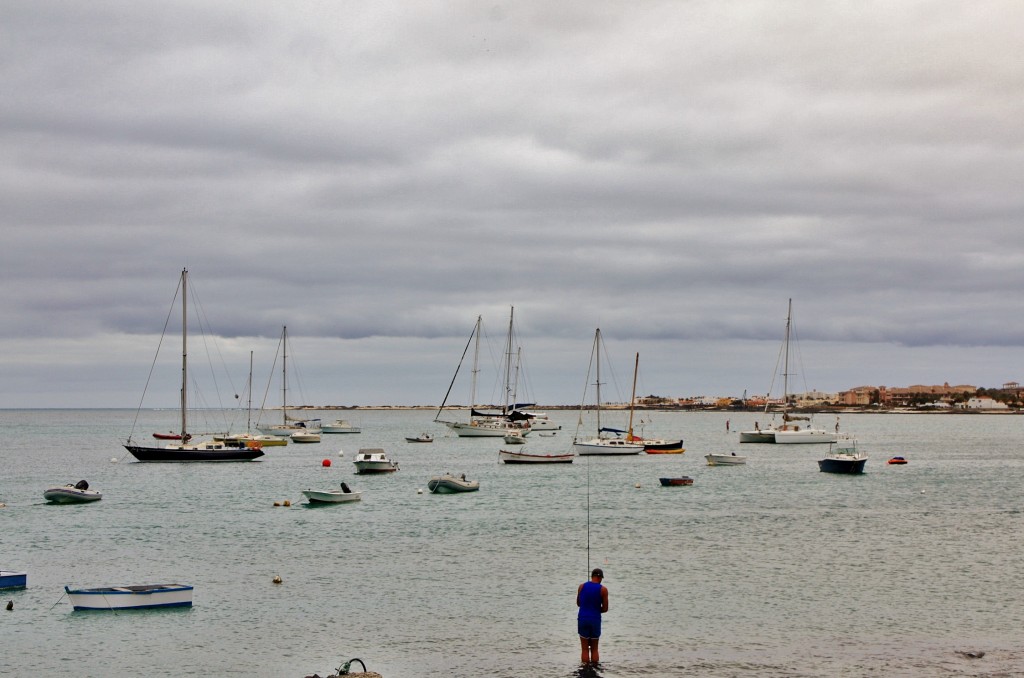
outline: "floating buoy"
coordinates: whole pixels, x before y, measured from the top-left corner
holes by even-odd
[[[283,506],[288,507],[291,505],[290,502],[290,500],[284,500],[283,505]]]
[[[343,449],[339,449],[338,452],[338,456],[340,457],[344,457],[344,453]]]
[[[282,583],[282,579],[279,575],[275,575],[272,581],[273,581],[274,584],[280,584]]]
[[[276,500],[273,504],[274,507],[280,507],[281,505],[281,503],[277,501]]]
[[[1,502],[0,503],[0,508],[6,508],[6,504]]]
[[[111,463],[117,463],[118,461],[119,460],[115,457],[113,457],[110,459]]]
[[[422,494],[423,492],[422,488],[417,488],[417,494]]]
[[[322,466],[325,467],[330,467],[331,463],[330,459],[324,459],[322,462]]]
[[[9,610],[7,611],[13,610],[13,601],[8,601],[6,606],[6,610]]]
[[[641,488],[641,484],[639,482],[635,484],[635,488],[639,489]]]

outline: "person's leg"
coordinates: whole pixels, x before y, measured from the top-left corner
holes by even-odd
[[[586,664],[590,662],[590,639],[580,637],[581,645],[581,663]]]
[[[589,638],[590,662],[594,664],[599,663],[599,651],[598,646],[599,642],[599,638]]]

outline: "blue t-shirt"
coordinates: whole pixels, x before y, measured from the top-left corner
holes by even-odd
[[[595,621],[599,622],[601,618],[602,598],[601,594],[602,584],[591,581],[583,583],[583,587],[579,594],[579,605],[578,620],[587,621]]]

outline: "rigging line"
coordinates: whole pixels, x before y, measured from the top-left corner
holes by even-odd
[[[441,405],[438,411],[435,415],[435,422],[437,421],[446,403],[467,353],[470,346],[477,331],[478,324],[476,322],[467,342],[460,360]]]
[[[279,337],[279,341],[274,355],[274,359],[271,366],[266,386],[260,406],[260,410],[257,416],[256,427],[258,428],[261,422],[262,416],[265,409],[267,401],[276,370],[276,365],[279,357],[282,351],[282,344],[284,340],[283,332]]]
[[[161,347],[168,328],[173,311],[181,288],[183,277],[179,279],[178,286],[170,304],[156,352],[153,358],[143,391],[140,397],[139,402],[130,432],[128,440],[132,440],[145,397],[152,379],[156,364],[159,357]]]
[[[586,572],[590,573],[590,458],[588,455],[587,462],[587,567]]]

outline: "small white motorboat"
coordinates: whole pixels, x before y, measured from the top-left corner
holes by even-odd
[[[307,498],[310,504],[344,503],[349,502],[360,501],[362,493],[351,490],[346,483],[342,482],[339,489],[333,490],[315,490],[309,489],[301,491]]]
[[[393,472],[399,470],[398,464],[388,458],[384,450],[379,448],[367,448],[359,450],[354,459],[353,463],[355,466],[357,474],[382,473]]]
[[[317,443],[321,442],[321,435],[322,434],[308,431],[296,431],[289,436],[293,443]]]
[[[479,481],[468,481],[463,473],[461,476],[454,476],[446,473],[445,475],[432,477],[428,482],[428,488],[431,493],[446,494],[453,493],[470,492],[479,490]]]
[[[81,480],[77,484],[51,487],[45,490],[43,495],[46,500],[52,503],[64,504],[77,503],[85,503],[97,501],[102,498],[102,494],[97,490],[91,490],[87,481]]]
[[[405,440],[411,443],[430,443],[434,440],[432,435],[428,433],[423,433],[418,436],[412,437],[406,437]]]
[[[65,591],[75,610],[107,610],[140,609],[171,607],[192,607],[193,586],[181,584],[149,584],[145,585],[121,586],[78,589],[71,589],[65,585]]]
[[[499,450],[499,460],[504,463],[509,464],[562,463],[572,463],[575,453],[551,454],[542,454],[521,452],[505,450]]]
[[[515,431],[517,432],[511,432],[503,437],[506,444],[515,445],[521,445],[527,442],[525,437],[521,432]]]
[[[742,455],[718,453],[712,453],[704,456],[709,466],[739,465],[746,464],[747,457]]]
[[[339,419],[329,424],[323,425],[321,427],[322,432],[327,434],[361,433],[361,428],[352,424],[348,421],[343,419]]]

